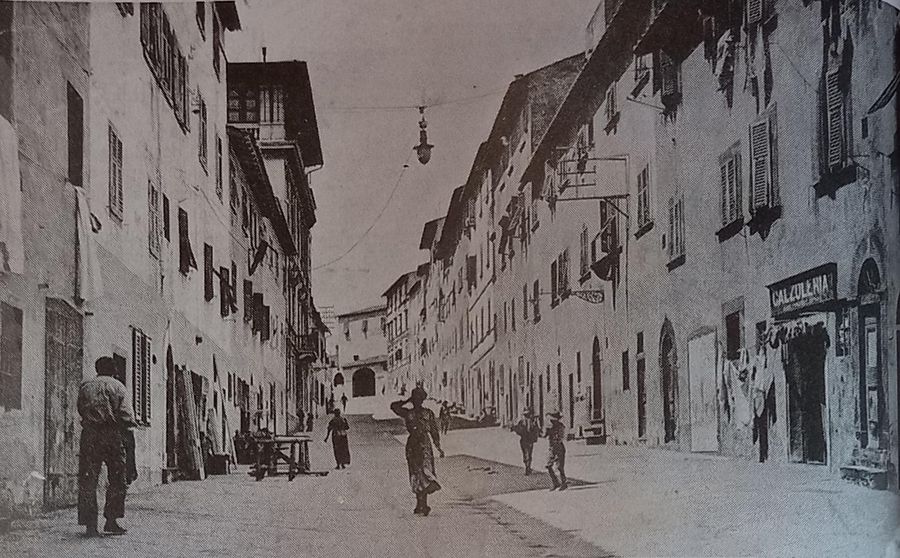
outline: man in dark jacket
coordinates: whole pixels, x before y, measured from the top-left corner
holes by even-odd
[[[101,465],[106,463],[108,480],[104,513],[105,521],[104,532],[111,535],[120,535],[126,532],[116,521],[123,516],[126,491],[126,453],[123,441],[123,431],[137,425],[130,409],[125,386],[115,378],[115,363],[110,357],[102,357],[95,362],[97,377],[82,382],[76,407],[82,420],[82,431],[80,440],[78,517],[79,525],[86,526],[86,536],[98,536],[97,519],[97,486]]]
[[[541,429],[539,422],[530,409],[525,409],[524,416],[514,427],[514,431],[520,438],[520,445],[522,452],[525,469],[525,475],[530,475],[532,471],[532,460],[534,444],[536,443],[540,435]]]
[[[547,434],[549,445],[547,469],[553,483],[553,487],[549,490],[564,490],[568,488],[567,478],[565,472],[565,462],[566,450],[565,446],[566,430],[562,420],[562,415],[556,411],[547,414],[550,418],[550,425],[547,429]],[[559,473],[559,478],[558,480],[554,470],[554,465]]]

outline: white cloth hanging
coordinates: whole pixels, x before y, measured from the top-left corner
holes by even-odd
[[[9,121],[0,116],[0,272],[9,272],[19,274],[24,274],[24,250],[22,232],[22,214],[21,181],[19,162],[17,133]]]
[[[81,187],[73,186],[76,192],[77,208],[77,232],[79,252],[78,267],[78,296],[85,301],[91,301],[103,296],[103,283],[99,259],[97,254],[96,241],[93,235],[91,213],[86,191]]]

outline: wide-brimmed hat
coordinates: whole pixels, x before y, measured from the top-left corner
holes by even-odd
[[[422,387],[418,386],[412,390],[411,395],[411,399],[415,400],[424,401],[427,399],[427,393]]]
[[[552,418],[559,419],[563,418],[562,417],[562,414],[557,411],[553,411],[546,414]]]

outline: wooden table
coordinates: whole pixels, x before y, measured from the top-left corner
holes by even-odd
[[[257,481],[262,480],[266,475],[273,476],[286,473],[290,482],[297,474],[309,474],[321,476],[327,475],[327,472],[314,472],[310,470],[309,447],[310,437],[305,435],[295,435],[293,436],[278,436],[267,438],[259,438],[254,440],[256,447],[256,462],[251,471]],[[286,471],[279,471],[279,463],[284,463],[287,467]]]

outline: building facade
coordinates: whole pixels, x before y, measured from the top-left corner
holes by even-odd
[[[773,1],[671,2],[624,2],[602,1],[587,26],[587,50],[570,76],[561,74],[555,91],[550,76],[517,78],[510,87],[489,137],[479,150],[468,184],[453,195],[434,250],[426,286],[465,295],[465,309],[436,316],[441,356],[420,374],[440,378],[442,393],[476,413],[491,403],[504,421],[514,420],[528,404],[541,414],[559,409],[573,434],[594,443],[651,445],[758,460],[823,464],[835,472],[877,486],[897,483],[897,350],[889,345],[898,323],[897,241],[899,217],[892,198],[897,180],[896,82],[892,60],[896,52],[897,10],[876,1],[788,3]],[[465,326],[468,355],[451,341],[456,320]]]
[[[101,356],[113,357],[139,424],[135,430],[138,483],[204,478],[212,455],[233,455],[233,434],[263,428],[282,433],[298,426],[297,409],[311,397],[315,380],[306,372],[324,355],[309,282],[309,243],[315,208],[308,174],[323,163],[306,65],[294,61],[284,107],[283,138],[262,137],[244,120],[230,127],[227,34],[241,29],[235,2],[184,3],[6,4],[0,9],[0,69],[3,73],[0,107],[3,118],[3,171],[21,176],[21,197],[7,187],[1,197],[15,227],[3,226],[4,270],[0,275],[4,382],[0,436],[10,439],[9,463],[2,463],[3,478],[17,483],[32,470],[45,474],[43,501],[47,508],[73,504],[77,496],[78,419],[74,404],[81,381],[94,375],[94,361]],[[255,74],[259,108],[268,99],[262,89],[281,66]]]
[[[330,381],[332,394],[337,402],[343,394],[350,398],[361,398],[388,394],[390,389],[398,389],[398,381],[389,374],[387,350],[388,346],[386,335],[386,306],[379,305],[337,315],[338,328],[337,337],[334,342],[334,352],[337,358],[338,367]]]

